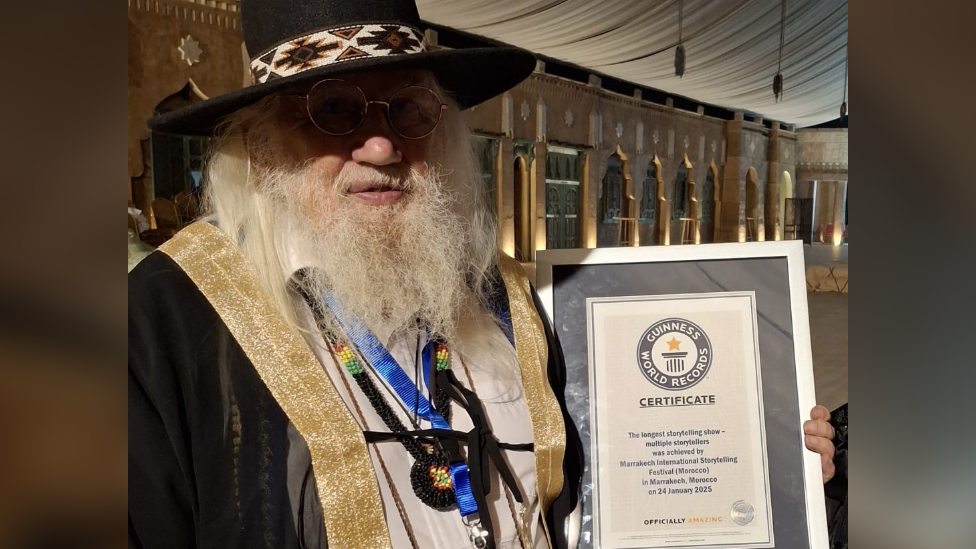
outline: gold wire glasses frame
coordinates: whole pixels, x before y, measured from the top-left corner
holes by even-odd
[[[389,101],[368,100],[361,88],[347,81],[339,79],[325,79],[317,83],[305,94],[287,94],[288,96],[301,98],[305,99],[305,107],[306,113],[313,124],[321,131],[327,134],[337,136],[348,135],[360,127],[365,120],[370,104],[377,104],[385,107],[386,120],[390,127],[400,136],[406,139],[421,139],[430,135],[438,125],[447,104],[443,102],[438,94],[429,88],[419,85],[410,85],[402,87],[392,94]],[[324,85],[333,86],[337,84],[347,85],[356,89],[361,99],[361,114],[359,120],[349,130],[338,132],[326,129],[313,115],[312,97],[317,87]],[[436,113],[436,117],[431,124],[430,129],[421,135],[407,135],[398,127],[390,113],[390,104],[401,92],[412,89],[426,90],[438,102],[439,106]]]

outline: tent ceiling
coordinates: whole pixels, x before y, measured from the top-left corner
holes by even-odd
[[[767,118],[806,127],[837,118],[844,95],[848,16],[847,0],[791,0],[786,3],[786,22],[782,66],[785,90],[777,103],[771,86],[779,64],[781,2],[777,0],[684,0],[683,5],[683,41],[686,53],[686,68],[683,78],[674,76],[674,53],[678,38],[679,0],[417,0],[421,16],[432,23],[520,47],[620,79],[714,105],[757,113]]]

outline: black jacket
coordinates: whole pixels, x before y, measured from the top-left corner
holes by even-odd
[[[156,251],[141,262],[129,275],[128,377],[129,473],[128,539],[130,548],[320,548],[328,546],[308,448],[210,304],[183,271],[166,255]],[[579,436],[565,408],[565,366],[559,345],[542,312],[549,348],[548,378],[560,403],[567,428],[564,489],[545,516],[557,547],[566,547],[564,520],[578,503],[583,457]],[[542,311],[538,296],[534,296],[537,310]]]

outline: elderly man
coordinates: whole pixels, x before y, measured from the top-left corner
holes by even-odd
[[[207,172],[209,218],[185,229],[135,268],[129,279],[129,540],[132,547],[424,547],[566,547],[568,516],[578,507],[583,452],[563,399],[564,363],[534,292],[517,264],[497,252],[493,217],[489,214],[461,111],[495,96],[527,77],[535,66],[533,55],[510,47],[427,52],[415,5],[401,0],[243,0],[241,17],[255,85],[150,120],[155,130],[218,136]],[[811,449],[828,442],[821,422],[811,422]]]

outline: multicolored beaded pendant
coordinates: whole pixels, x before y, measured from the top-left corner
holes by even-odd
[[[421,501],[433,509],[442,510],[449,508],[457,503],[447,455],[440,449],[428,444],[423,444],[412,437],[400,441],[415,460],[411,470],[411,485],[414,492]],[[391,432],[405,432],[406,428],[385,399],[359,362],[354,352],[342,343],[337,343],[332,345],[336,355],[346,369],[350,373],[373,407]],[[448,396],[442,392],[438,392],[435,396],[434,408],[442,415],[446,421],[450,422],[450,401]],[[436,348],[436,372],[449,369],[449,352],[446,345],[438,344]]]

